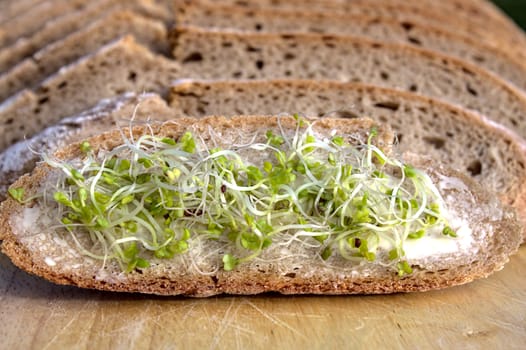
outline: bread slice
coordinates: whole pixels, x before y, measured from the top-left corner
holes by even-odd
[[[361,82],[413,92],[433,97],[474,110],[515,131],[522,137],[526,139],[526,95],[496,76],[476,66],[455,58],[430,51],[399,44],[381,42],[348,36],[313,34],[237,33],[189,28],[179,28],[175,33],[173,54],[182,66],[182,72],[185,77],[204,79],[278,79],[282,78],[327,79],[349,82]]]
[[[25,12],[31,8],[37,5],[41,2],[46,0],[20,0],[16,1],[4,1],[0,2],[0,23],[2,23]]]
[[[61,69],[58,73],[48,78],[32,92],[21,92],[0,105],[0,133],[5,136],[0,140],[0,151],[4,149],[13,143],[30,136],[65,117],[76,114],[96,104],[103,98],[107,98],[121,94],[128,91],[164,93],[172,80],[179,78],[179,64],[162,56],[154,54],[144,47],[136,43],[132,37],[125,37],[74,63]]]
[[[439,2],[431,0],[424,3],[420,1],[390,0],[354,0],[349,2],[335,1],[304,0],[280,1],[269,0],[259,1],[250,1],[220,0],[212,3],[220,5],[238,5],[257,10],[271,8],[286,9],[290,10],[305,9],[342,14],[353,14],[388,17],[399,20],[406,20],[418,23],[435,25],[452,33],[460,33],[501,47],[505,50],[513,52],[520,52],[524,56],[526,40],[524,33],[511,21],[502,16],[500,21],[490,20],[445,7]],[[197,0],[179,1],[178,12],[183,6],[185,2],[198,6],[213,2]]]
[[[167,21],[166,12],[161,10],[157,5],[148,0],[100,0],[89,2],[86,7],[76,11],[68,12],[45,23],[45,25],[33,34],[18,38],[18,40],[11,45],[3,47],[0,51],[0,72],[4,72],[18,63],[25,58],[32,56],[34,53],[51,43],[59,40],[70,34],[83,28],[95,21],[104,17],[111,16],[113,12],[129,11],[158,20]]]
[[[482,183],[484,187],[495,190],[504,202],[516,208],[522,221],[526,223],[526,155],[521,141],[502,128],[491,123],[479,115],[433,99],[399,91],[356,83],[342,83],[322,81],[215,81],[211,82],[183,81],[171,88],[170,105],[182,115],[202,116],[215,114],[230,115],[259,113],[264,114],[297,113],[310,117],[338,116],[351,118],[368,117],[391,126],[396,133],[401,151],[420,151]]]
[[[263,9],[254,10],[240,6],[221,6],[202,5],[198,6],[189,6],[177,19],[178,26],[193,26],[223,30],[258,31],[263,32],[284,33],[311,32],[316,33],[349,35],[368,38],[381,41],[403,43],[436,51],[463,59],[488,70],[513,83],[518,87],[526,91],[526,65],[523,60],[519,59],[500,47],[495,47],[465,36],[450,33],[442,29],[405,20],[395,20],[390,17],[375,17],[361,16],[303,10]]]
[[[355,6],[371,5],[371,7],[382,7],[391,4],[396,5],[402,8],[406,7],[416,14],[422,13],[427,14],[450,15],[449,20],[453,20],[468,19],[476,23],[480,23],[483,28],[491,28],[487,26],[499,26],[517,30],[517,26],[494,5],[485,0],[447,0],[438,2],[433,0],[397,1],[374,0],[364,1],[359,1],[355,0],[346,2],[339,0],[294,0],[290,1],[270,0],[244,1],[230,0],[202,1],[190,0],[185,0],[184,2],[188,4],[200,6],[213,3],[227,6],[232,5],[237,5],[249,8],[257,8],[258,10],[271,8],[290,9],[306,9],[304,8],[336,12],[343,12],[352,11]]]
[[[167,53],[168,49],[166,30],[163,23],[128,11],[121,11],[113,13],[109,16],[96,21],[82,30],[73,33],[64,38],[45,47],[0,76],[0,99],[4,99],[25,88],[32,88],[48,76],[58,71],[61,67],[71,63],[80,58],[95,51],[101,47],[125,35],[133,35],[138,42],[158,53]]]
[[[0,153],[0,202],[6,198],[7,188],[21,176],[32,171],[41,157],[42,153],[50,154],[70,143],[81,141],[98,133],[104,132],[119,126],[125,126],[150,120],[163,121],[174,119],[178,110],[169,107],[164,99],[153,93],[140,94],[129,92],[116,97],[101,100],[97,105],[82,112],[77,115],[62,119],[57,123],[46,128],[32,137],[22,140],[7,148],[4,152]]]
[[[416,165],[421,166],[436,184],[444,199],[446,207],[462,229],[452,251],[440,251],[434,255],[407,256],[407,261],[412,267],[413,272],[400,277],[390,268],[382,264],[383,258],[381,254],[374,263],[354,263],[335,255],[323,261],[314,245],[303,244],[301,239],[285,244],[286,236],[273,236],[273,243],[256,258],[240,264],[230,272],[223,269],[222,255],[233,248],[222,240],[205,240],[191,231],[188,251],[171,259],[158,259],[149,255],[150,267],[136,269],[124,274],[116,263],[109,261],[104,264],[81,253],[70,236],[60,231],[55,225],[61,214],[40,199],[22,205],[11,198],[1,204],[0,217],[2,250],[20,268],[56,283],[104,290],[204,297],[219,294],[253,294],[272,291],[287,294],[344,294],[410,292],[442,288],[465,283],[486,276],[503,267],[509,256],[517,250],[520,239],[520,229],[511,212],[501,206],[494,197],[473,181],[439,166],[412,158]],[[178,139],[188,128],[198,135],[197,140],[209,140],[207,147],[225,146],[234,140],[246,143],[246,135],[257,133],[256,141],[260,141],[268,129],[279,132],[277,118],[259,117],[184,119],[158,126],[134,128],[132,132],[136,137],[146,132]],[[326,119],[315,123],[315,131],[320,134],[330,136],[333,130],[363,140],[374,123],[368,120],[352,120]],[[44,183],[54,180],[57,171],[46,165],[39,165],[33,173],[20,179],[13,188],[24,188],[28,197],[40,190]],[[121,133],[117,131],[87,139],[96,152],[101,149],[111,150],[122,143]],[[81,156],[78,143],[60,150],[57,154],[58,158],[73,160]],[[288,133],[295,131],[295,123],[281,117],[281,127]],[[390,140],[392,136],[380,126],[379,145]],[[84,237],[75,233],[77,238],[84,242]]]
[[[0,47],[6,46],[12,44],[20,37],[32,34],[38,31],[48,21],[67,12],[78,10],[87,6],[87,2],[83,0],[55,0],[53,1],[43,1],[39,2],[32,7],[14,17],[7,20],[0,24],[0,31],[5,33],[3,40],[0,44]]]

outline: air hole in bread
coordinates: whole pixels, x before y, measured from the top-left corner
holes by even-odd
[[[41,105],[47,103],[49,101],[49,97],[45,96],[46,97],[43,97],[38,100],[38,104]]]
[[[510,122],[514,125],[513,126],[517,127],[518,125],[518,123],[516,119],[512,118],[511,120],[510,118]]]
[[[284,59],[287,60],[292,60],[296,58],[296,55],[292,53],[288,52],[284,54]]]
[[[474,160],[467,168],[468,172],[473,176],[476,176],[481,174],[482,170],[482,163],[478,160]]]
[[[401,143],[403,138],[403,134],[399,133],[397,134],[396,134],[393,140],[394,145],[395,144],[399,144]]]
[[[477,62],[481,63],[485,62],[485,58],[481,56],[475,55],[471,57],[473,58],[472,59]]]
[[[247,79],[256,79],[256,75],[254,74],[252,74],[248,76]]]
[[[355,113],[351,111],[345,110],[338,110],[340,111],[336,111],[331,114],[332,115],[335,117],[340,118],[355,119],[361,117]]]
[[[385,80],[385,81],[389,80],[389,74],[387,72],[383,71],[381,71],[380,74],[381,79]]]
[[[49,88],[45,86],[43,86],[39,87],[36,91],[37,93],[41,93],[44,94],[48,92],[49,90]]]
[[[418,38],[409,36],[407,38],[409,42],[415,45],[420,46],[422,45],[422,43]]]
[[[400,24],[404,30],[409,31],[415,26],[412,23],[408,22],[401,22]]]
[[[293,73],[289,70],[286,70],[284,73],[284,74],[286,77],[290,77],[292,74]]]
[[[384,102],[379,102],[374,104],[375,107],[396,111],[399,109],[400,105],[399,103],[391,101],[386,101]]]
[[[224,42],[220,45],[225,48],[232,47],[233,45],[233,43],[231,42]]]
[[[12,118],[8,118],[5,123],[7,125],[11,125],[14,121],[14,119]]]
[[[314,33],[324,33],[325,31],[325,29],[318,27],[309,27],[307,31],[307,32]]]
[[[130,71],[129,75],[128,76],[128,80],[134,82],[135,82],[137,77],[137,73],[133,71]]]
[[[462,71],[467,74],[473,76],[474,76],[474,73],[470,70],[464,67],[462,67]]]
[[[213,275],[209,277],[211,278],[211,279],[214,284],[217,284],[219,280],[217,276]]]
[[[183,59],[183,63],[198,62],[202,61],[203,59],[203,55],[199,52],[193,52],[187,56]]]
[[[241,71],[237,71],[232,74],[233,78],[240,78],[242,76],[242,72]]]
[[[443,138],[435,137],[423,137],[423,140],[427,143],[431,145],[436,149],[442,149],[444,146],[446,142]]]
[[[254,26],[255,30],[257,31],[261,31],[263,29],[263,25],[260,23],[256,23]]]
[[[411,84],[408,89],[409,89],[409,91],[413,92],[417,92],[418,90],[418,88],[416,84]]]
[[[57,87],[58,89],[62,89],[66,87],[68,85],[67,81],[64,81],[60,83]]]
[[[468,82],[466,85],[466,89],[468,93],[469,92],[472,95],[476,97],[478,96],[478,92],[473,88],[471,86]]]
[[[256,67],[258,70],[262,70],[264,67],[264,61],[262,60],[257,60],[255,63]]]
[[[249,52],[261,52],[261,49],[250,45],[249,44],[246,48],[246,51]]]
[[[287,273],[283,276],[290,278],[294,278],[296,277],[296,273],[292,272],[288,272],[290,273]]]

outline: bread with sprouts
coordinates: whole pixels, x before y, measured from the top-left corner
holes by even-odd
[[[181,118],[169,122],[122,129],[93,137],[60,149],[56,154],[49,156],[29,175],[25,175],[10,188],[10,198],[2,203],[0,210],[2,250],[20,268],[56,283],[105,290],[203,297],[219,294],[253,294],[272,291],[287,294],[345,294],[423,291],[456,285],[489,275],[503,266],[517,249],[521,238],[521,231],[512,211],[470,179],[416,156],[407,157],[411,164],[396,158],[391,143],[393,136],[389,128],[368,119],[326,119],[313,121],[297,117],[242,116],[233,118],[209,117],[201,119]]]

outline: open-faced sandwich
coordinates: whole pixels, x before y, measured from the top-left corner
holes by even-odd
[[[419,156],[397,153],[391,129],[368,119],[344,119],[332,118],[309,120],[298,117],[241,116],[232,118],[210,117],[200,119],[182,118],[168,122],[125,128],[96,136],[62,148],[53,155],[43,155],[43,162],[29,175],[22,176],[9,190],[10,197],[1,206],[0,219],[2,250],[18,267],[57,283],[104,290],[137,292],[172,295],[208,296],[218,294],[251,294],[273,291],[288,294],[345,294],[423,291],[462,284],[488,275],[502,268],[521,243],[521,229],[513,212],[471,179]]]

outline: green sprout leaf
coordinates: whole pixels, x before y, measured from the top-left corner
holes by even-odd
[[[453,237],[457,237],[457,234],[451,227],[447,226],[443,228],[442,233],[443,235]]]
[[[87,141],[82,141],[80,145],[80,150],[84,153],[89,153],[92,149],[90,143]]]
[[[225,254],[222,259],[224,266],[224,270],[227,271],[232,271],[239,263],[239,259],[230,254]]]
[[[196,146],[195,141],[191,132],[185,132],[181,138],[179,142],[180,142],[182,146],[182,150],[188,153],[194,153],[196,149]]]
[[[418,239],[424,236],[425,235],[425,231],[424,229],[420,229],[420,230],[410,233],[408,236],[409,239]]]
[[[397,265],[398,271],[398,275],[401,277],[407,274],[411,274],[413,271],[413,270],[407,261],[400,261]]]
[[[10,196],[18,202],[21,203],[23,203],[23,199],[25,191],[25,189],[21,187],[19,188],[9,188],[8,193]]]

